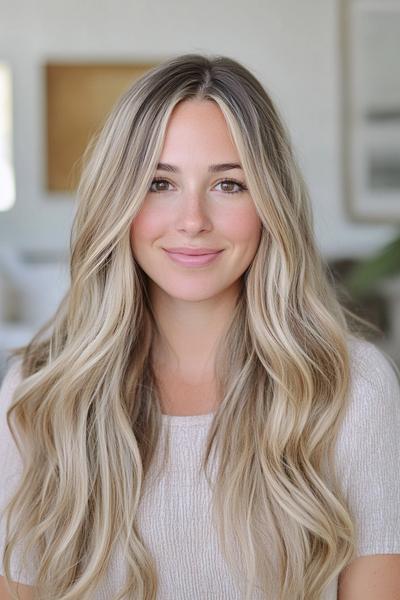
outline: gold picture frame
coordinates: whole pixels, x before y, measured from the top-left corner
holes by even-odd
[[[136,79],[156,65],[156,63],[85,63],[49,62],[45,65],[47,162],[46,183],[48,192],[74,192],[80,177],[80,160],[86,147],[94,133],[100,128],[115,103],[124,91],[128,89]]]

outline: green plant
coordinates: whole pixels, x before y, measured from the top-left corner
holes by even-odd
[[[395,276],[400,273],[400,234],[373,255],[356,263],[348,272],[344,280],[346,286],[354,298],[359,298],[364,296],[372,291],[376,290],[378,284],[381,280]]]

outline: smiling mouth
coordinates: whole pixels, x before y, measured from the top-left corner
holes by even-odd
[[[193,266],[198,266],[207,265],[215,260],[223,251],[223,250],[204,253],[198,254],[191,254],[179,252],[174,252],[164,249],[167,255],[175,262],[182,265]]]
[[[208,254],[214,254],[219,252],[223,250],[220,250],[208,248],[200,248],[180,247],[174,248],[165,248],[164,250],[171,253],[178,254],[189,255],[194,256]]]

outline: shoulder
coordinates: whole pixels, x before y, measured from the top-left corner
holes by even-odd
[[[336,449],[337,473],[349,507],[356,524],[358,539],[358,555],[400,552],[400,504],[397,500],[400,496],[400,386],[397,367],[390,357],[371,342],[356,340],[350,343],[351,369],[351,382],[347,406],[338,436]]]
[[[392,447],[398,450],[400,425],[400,378],[396,364],[386,353],[371,342],[354,338],[349,341],[350,365],[350,383],[345,412],[338,435],[338,452],[346,455],[346,459],[350,463],[344,466],[349,469],[353,454],[355,460],[362,449],[356,445],[362,444],[366,452],[368,446],[372,450],[373,445],[377,445],[382,452]],[[376,457],[380,456],[378,451]]]
[[[0,384],[0,445],[4,440],[4,436],[6,436],[6,428],[8,431],[7,416],[7,412],[13,401],[15,391],[22,379],[22,360],[19,357],[10,363]]]
[[[400,487],[400,385],[397,366],[385,352],[369,341],[355,339],[350,342],[350,359],[351,367],[349,392],[344,414],[337,437],[337,459],[338,469],[344,486],[348,489],[354,488],[357,483],[367,488],[378,481],[383,482],[387,488],[397,485]]]
[[[1,382],[0,389],[0,404],[2,409],[7,402],[7,400],[11,400],[11,398],[17,386],[22,380],[22,359],[18,358],[14,358],[10,363],[6,369],[5,374]]]
[[[397,389],[399,380],[398,377],[398,368],[391,357],[375,344],[369,341],[351,337],[348,342],[352,371],[354,376],[356,385],[376,386],[389,383],[394,389]]]
[[[0,465],[0,473],[3,484],[4,478],[11,474],[15,474],[19,471],[20,463],[20,459],[17,447],[10,431],[7,419],[7,412],[13,401],[14,397],[14,393],[17,387],[22,380],[22,360],[18,358],[13,360],[6,371],[0,386],[0,455],[2,458]],[[0,486],[2,490],[5,486]]]
[[[14,358],[7,368],[0,385],[0,428],[3,430],[5,423],[6,413],[12,402],[13,401],[14,393],[17,387],[22,380],[22,358]]]
[[[367,425],[370,418],[385,422],[394,419],[391,429],[396,425],[400,425],[399,421],[400,417],[400,375],[398,367],[390,356],[371,342],[355,338],[351,338],[349,342],[350,364],[350,383],[347,413],[344,426],[351,427],[356,424],[359,429],[363,422]]]
[[[7,412],[14,399],[14,393],[22,379],[22,358],[14,358],[7,368],[0,387],[0,510],[0,574],[4,575],[3,557],[6,538],[6,520],[5,509],[18,487],[23,469],[23,463],[17,446],[8,425],[7,418]],[[23,598],[31,598],[29,585],[33,584],[38,566],[35,554],[28,551],[28,569],[22,568],[21,549],[18,543],[11,556],[11,576],[14,582],[20,582],[18,589]],[[4,598],[1,593],[3,580],[0,576],[0,598]]]

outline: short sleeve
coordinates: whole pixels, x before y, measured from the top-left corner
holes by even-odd
[[[1,384],[0,391],[0,477],[1,484],[0,487],[0,575],[4,575],[3,557],[5,542],[5,517],[3,513],[5,507],[15,490],[22,472],[22,461],[18,449],[10,432],[6,418],[6,413],[12,402],[14,392],[21,379],[21,360],[19,359],[14,361],[8,369]],[[33,571],[26,571],[22,569],[20,562],[21,553],[18,547],[11,555],[11,572],[12,580],[28,585],[33,585],[35,577]]]
[[[351,512],[355,523],[357,539],[357,556],[376,554],[400,553],[400,385],[397,371],[385,353],[369,341],[356,339],[350,342],[351,364],[351,382],[348,407],[337,439],[337,471]]]

